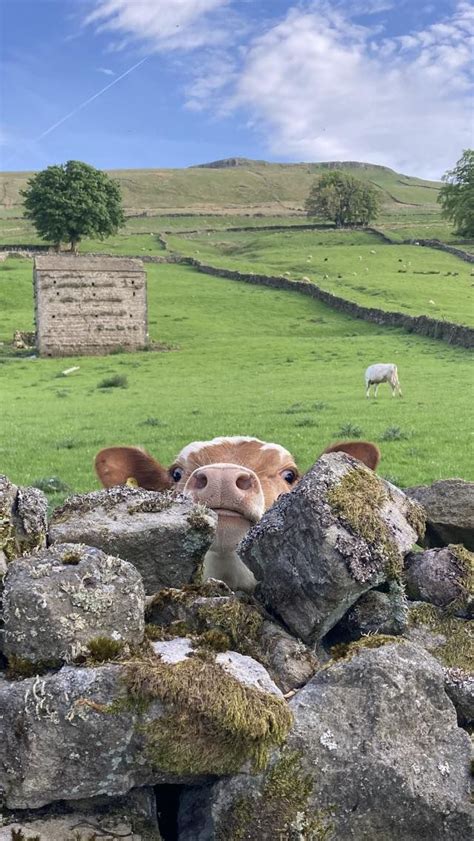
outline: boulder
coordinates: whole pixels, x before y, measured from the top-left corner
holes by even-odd
[[[235,773],[243,767],[263,768],[272,750],[286,738],[292,719],[286,702],[261,665],[234,652],[219,654],[195,650],[188,640],[155,643],[155,651],[142,652],[121,663],[82,668],[65,666],[59,672],[18,681],[0,680],[0,789],[7,809],[35,809],[59,800],[74,800],[102,795],[119,796],[138,785],[202,782],[207,776]]]
[[[331,453],[321,457],[292,493],[284,495],[269,509],[258,524],[251,528],[239,547],[239,554],[258,580],[256,597],[297,636],[311,645],[324,637],[362,594],[386,581],[399,579],[403,565],[403,556],[411,549],[424,525],[421,509],[394,486],[378,477],[360,462],[343,453]]]
[[[408,625],[404,635],[413,642],[427,650],[447,669],[459,669],[467,674],[474,673],[474,623],[454,615],[449,611],[424,602],[410,602],[408,610]]]
[[[378,590],[371,590],[360,597],[335,627],[331,633],[331,637],[357,641],[362,635],[373,634],[396,635],[402,634],[407,627],[408,615],[406,599],[400,586],[393,585],[388,592],[382,592]]]
[[[53,512],[49,530],[49,543],[79,542],[102,549],[106,553],[118,556],[132,563],[140,572],[147,593],[154,593],[164,587],[179,587],[199,577],[203,559],[214,538],[218,516],[207,509],[195,504],[186,496],[169,492],[161,493],[123,486],[117,486],[110,489],[71,497],[59,508]]]
[[[457,479],[438,480],[431,485],[407,488],[406,493],[422,505],[426,513],[427,526],[423,544],[426,548],[446,546],[450,544],[463,544],[469,551],[474,551],[474,483]]]
[[[431,841],[435,838],[450,841],[471,837],[473,825],[470,803],[470,746],[467,734],[458,728],[454,709],[444,690],[443,670],[429,654],[413,645],[403,641],[374,648],[355,643],[347,656],[320,671],[290,702],[295,722],[285,747],[274,755],[269,769],[257,776],[242,773],[185,793],[179,817],[178,841],[225,841],[260,839],[264,841],[323,838],[328,841]],[[372,637],[371,646],[376,646],[377,637]]]
[[[46,545],[47,519],[47,498],[39,489],[18,487],[12,484],[5,475],[0,475],[0,577],[5,573],[8,562],[26,553],[30,553]]]
[[[221,651],[231,649],[252,657],[265,666],[280,689],[285,693],[301,686],[315,673],[318,663],[316,656],[302,641],[294,638],[278,624],[267,617],[259,604],[250,603],[247,597],[239,598],[224,583],[210,579],[199,586],[193,586],[183,589],[171,589],[162,590],[148,600],[147,618],[152,624],[147,628],[150,634],[163,632],[166,636],[186,632],[197,636],[197,641]]]
[[[447,668],[445,671],[445,690],[455,707],[458,718],[458,722],[460,726],[473,729],[474,721],[474,674],[468,674],[458,668]]]
[[[137,645],[142,642],[144,633],[145,594],[140,574],[132,564],[94,548],[78,544],[57,544],[30,556],[25,556],[10,563],[4,579],[2,650],[8,658],[24,660],[34,664],[71,662],[89,652],[89,646],[96,645],[94,650],[100,660],[100,644],[119,653],[126,643]]]
[[[118,838],[125,838],[129,841],[162,841],[157,822],[156,802],[153,787],[145,787],[131,791],[128,795],[118,798],[100,797],[72,803],[65,802],[55,805],[53,809],[44,809],[0,815],[0,841],[11,841],[14,837],[13,830],[24,835],[18,835],[18,841],[100,841],[114,841]]]
[[[440,607],[451,605],[452,611],[461,616],[473,617],[474,611],[474,553],[470,552],[460,545],[451,545],[444,548],[436,548],[421,552],[409,553],[405,559],[404,579],[408,596],[412,599],[426,601]]]

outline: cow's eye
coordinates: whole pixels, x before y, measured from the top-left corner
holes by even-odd
[[[297,477],[296,471],[289,469],[282,471],[282,477],[288,484],[292,484],[296,481]]]
[[[178,482],[181,480],[183,473],[183,469],[179,467],[175,467],[171,469],[171,474],[173,481]]]

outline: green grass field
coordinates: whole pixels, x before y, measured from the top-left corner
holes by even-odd
[[[433,317],[470,325],[474,324],[474,267],[454,256],[440,251],[413,245],[388,245],[370,231],[303,231],[292,230],[275,233],[266,231],[241,233],[221,232],[202,235],[172,235],[167,237],[170,250],[192,256],[206,263],[246,272],[255,272],[270,275],[288,274],[294,280],[307,276],[320,287],[340,296],[366,306],[407,313],[411,315],[429,314]]]
[[[0,267],[0,367],[1,420],[0,425],[0,469],[15,482],[26,484],[55,476],[76,492],[98,487],[92,468],[93,455],[103,446],[128,443],[145,446],[167,464],[186,442],[220,435],[245,434],[279,442],[292,450],[302,468],[308,468],[329,441],[361,435],[379,443],[383,453],[380,473],[405,486],[451,476],[472,479],[472,355],[459,348],[351,319],[296,293],[271,290],[205,276],[185,266],[148,266],[150,337],[180,346],[176,351],[60,359],[31,359],[19,354],[13,357],[8,346],[14,329],[33,329],[32,263],[12,258]],[[392,400],[387,387],[380,387],[378,401],[366,401],[362,376],[367,365],[376,361],[397,362],[405,398]],[[125,377],[127,387],[99,388],[102,379],[118,375]],[[60,373],[76,363],[80,370],[67,378]],[[65,494],[53,495],[55,503]]]

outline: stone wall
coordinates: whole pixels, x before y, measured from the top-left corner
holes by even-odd
[[[34,275],[36,333],[38,352],[43,356],[57,356],[97,354],[107,353],[119,348],[137,350],[147,346],[147,302],[146,275],[141,261],[137,259],[108,257],[63,255],[59,256],[48,255],[35,257]]]
[[[385,326],[402,328],[408,332],[442,340],[452,344],[468,348],[474,347],[474,329],[469,327],[446,321],[433,319],[423,315],[414,317],[403,313],[386,311],[376,308],[369,308],[347,300],[320,288],[312,282],[302,281],[293,281],[281,276],[270,276],[244,273],[206,265],[193,258],[185,258],[180,262],[185,262],[196,267],[199,271],[211,275],[244,282],[297,292],[304,294],[321,301],[332,308],[343,312],[352,317],[358,318]]]

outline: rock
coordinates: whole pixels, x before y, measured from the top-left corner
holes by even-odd
[[[404,577],[408,596],[412,599],[426,601],[440,607],[452,605],[452,609],[457,615],[472,617],[474,613],[474,554],[460,545],[451,545],[445,548],[436,548],[421,552],[409,553],[405,559],[405,566]]]
[[[231,592],[223,582],[209,580],[198,586],[193,586],[183,589],[164,589],[148,600],[147,619],[168,634],[191,633],[200,637],[203,645],[222,650],[231,649],[252,657],[265,666],[280,689],[285,693],[306,683],[317,669],[318,661],[313,652],[303,643],[288,634],[281,626],[265,617],[261,607],[250,604],[246,598],[240,598]]]
[[[408,488],[406,493],[421,504],[426,512],[427,526],[423,544],[426,548],[446,546],[450,544],[463,544],[469,551],[474,551],[474,483],[457,479],[438,480],[431,485]]]
[[[292,493],[283,495],[248,533],[240,545],[239,554],[252,571],[259,582],[255,594],[272,614],[281,619],[290,631],[308,644],[316,643],[331,629],[363,593],[388,580],[398,579],[401,573],[404,555],[414,544],[423,528],[421,509],[396,488],[378,477],[358,461],[343,453],[331,453],[321,457]]]
[[[291,841],[323,838],[327,841],[431,841],[436,838],[451,841],[472,837],[472,811],[469,803],[470,781],[470,747],[468,735],[457,727],[455,711],[443,688],[443,670],[428,653],[404,641],[375,648],[354,648],[352,654],[319,672],[290,702],[295,722],[285,747],[274,756],[269,770],[255,777],[242,773],[199,789],[189,789],[183,798],[179,821],[178,841],[232,840]]]
[[[408,618],[406,601],[400,587],[392,587],[388,593],[375,590],[371,590],[360,597],[357,601],[334,628],[331,634],[348,640],[358,640],[362,635],[373,634],[396,635],[402,634],[407,625]]]
[[[457,713],[459,726],[472,728],[474,724],[474,674],[467,674],[460,669],[454,668],[445,669],[445,690],[455,707]]]
[[[0,786],[7,809],[34,809],[59,800],[74,800],[106,794],[110,797],[121,795],[140,785],[202,782],[207,776],[234,773],[245,767],[264,768],[271,751],[287,737],[292,719],[287,704],[260,664],[235,653],[222,655],[222,663],[209,653],[194,651],[181,640],[155,643],[157,653],[140,654],[122,663],[80,668],[65,666],[58,672],[14,682],[0,679]]]
[[[319,664],[318,659],[312,651],[299,639],[295,639],[276,623],[266,620],[262,626],[259,638],[259,642],[263,652],[264,660],[270,673],[279,687],[285,694],[306,684],[316,671]]]
[[[44,494],[36,488],[19,488],[12,484],[5,475],[0,475],[0,577],[5,573],[7,563],[25,553],[30,553],[46,545],[47,519],[47,500]]]
[[[19,841],[64,841],[108,841],[115,841],[119,837],[134,841],[162,841],[158,826],[154,790],[150,786],[132,790],[128,795],[119,798],[99,797],[73,803],[56,804],[53,811],[46,809],[0,815],[0,841],[12,841],[12,831],[22,832]]]
[[[37,664],[46,662],[56,664],[73,661],[78,657],[88,653],[90,641],[110,640],[118,655],[126,643],[139,644],[143,641],[145,597],[141,576],[133,565],[94,548],[78,544],[57,544],[49,548],[10,563],[4,581],[2,650],[7,657],[24,660]]]
[[[429,651],[445,668],[460,669],[467,674],[474,673],[474,624],[433,605],[423,602],[410,602],[408,612],[408,626],[404,636]]]
[[[179,587],[193,580],[199,574],[204,556],[213,540],[216,529],[217,515],[199,505],[194,504],[188,497],[170,492],[159,493],[125,486],[117,486],[110,489],[72,497],[67,500],[63,506],[53,512],[49,532],[50,543],[78,542],[97,547],[109,554],[116,555],[134,564],[142,576],[146,593],[154,593],[164,587]]]

